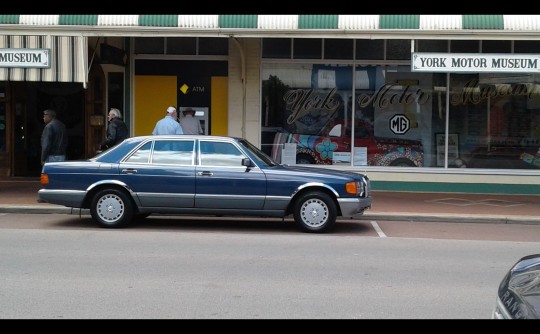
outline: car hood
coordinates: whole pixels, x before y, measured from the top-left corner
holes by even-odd
[[[360,177],[368,178],[366,175],[354,172],[350,172],[341,170],[336,170],[317,167],[305,166],[296,166],[286,165],[282,164],[277,166],[271,167],[275,170],[281,170],[290,173],[294,173],[299,172],[303,173],[308,172],[312,173],[314,175],[324,176],[341,177],[351,177],[356,179]]]
[[[535,254],[520,259],[505,276],[499,287],[498,293],[498,297],[509,313],[514,319],[540,319],[540,254]]]

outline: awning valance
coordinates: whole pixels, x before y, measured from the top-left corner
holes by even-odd
[[[86,37],[63,36],[47,36],[0,36],[0,49],[46,49],[50,50],[50,68],[4,68],[0,67],[0,81],[35,81],[58,82],[79,82],[84,84],[87,82],[88,64],[88,45]]]
[[[377,33],[397,32],[416,34],[427,33],[448,35],[460,33],[464,35],[470,34],[511,33],[540,34],[540,15],[15,15],[0,15],[0,31],[7,31],[19,29],[21,34],[24,30],[42,30],[37,34],[46,34],[53,30],[60,31],[64,34],[94,36],[106,33],[112,34],[119,33],[125,36],[145,34],[165,33],[171,35],[184,35],[192,33],[219,36],[270,36],[302,34],[307,35],[321,32],[327,34],[342,34],[342,37],[354,37],[354,34],[371,33],[376,37]]]

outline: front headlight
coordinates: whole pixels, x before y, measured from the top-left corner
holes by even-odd
[[[370,179],[364,178],[360,181],[352,181],[345,184],[345,189],[347,193],[353,195],[361,197],[368,197],[369,195],[369,189],[370,185],[369,180]]]

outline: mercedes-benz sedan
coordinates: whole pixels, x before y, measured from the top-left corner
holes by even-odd
[[[41,182],[43,186],[38,192],[38,198],[42,201],[74,208],[90,209],[91,216],[101,227],[119,227],[127,225],[136,218],[140,219],[152,214],[175,214],[280,217],[293,216],[295,222],[300,229],[307,232],[327,232],[334,227],[337,217],[354,218],[370,208],[372,202],[368,177],[362,174],[323,168],[280,165],[247,140],[233,137],[177,135],[173,136],[143,136],[128,138],[116,146],[88,160],[45,163],[42,169]]]

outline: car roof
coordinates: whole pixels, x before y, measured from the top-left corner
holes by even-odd
[[[204,139],[227,140],[232,140],[236,141],[241,140],[240,138],[231,136],[226,136],[204,135],[189,135],[185,134],[187,135],[150,135],[136,136],[128,138],[129,139],[134,140],[138,140],[140,141],[150,139],[183,139],[187,138],[192,139]]]

